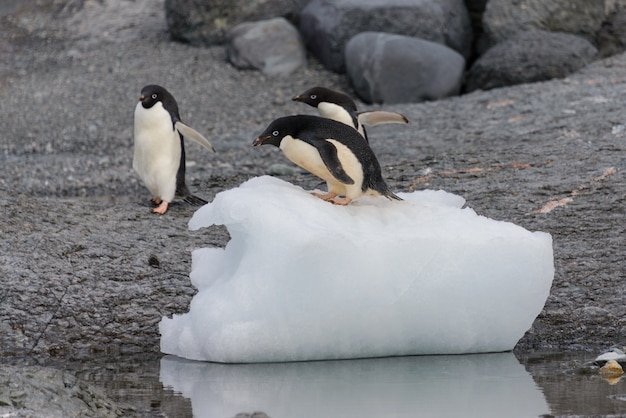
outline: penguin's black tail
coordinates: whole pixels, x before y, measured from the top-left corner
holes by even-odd
[[[200,206],[204,205],[208,203],[207,201],[192,194],[189,190],[184,181],[180,181],[178,177],[177,179],[176,196],[184,201],[189,204],[195,206]]]
[[[188,196],[183,197],[183,201],[184,201],[189,204],[195,206],[200,206],[204,205],[208,203],[207,201],[201,198],[191,194],[187,195]]]
[[[391,200],[397,200],[402,201],[403,199],[392,192],[393,191],[388,190],[387,191],[384,195],[386,197]]]

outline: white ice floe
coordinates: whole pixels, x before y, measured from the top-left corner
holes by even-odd
[[[540,312],[548,296],[554,273],[551,235],[541,232],[530,232],[511,223],[493,220],[476,214],[471,208],[462,208],[465,199],[442,191],[422,191],[400,194],[406,201],[390,201],[384,198],[363,198],[346,207],[330,205],[296,186],[265,175],[218,194],[213,202],[197,210],[188,225],[193,229],[225,224],[232,238],[225,248],[204,248],[193,251],[191,279],[198,292],[191,301],[189,313],[161,319],[161,351],[189,359],[219,362],[273,362],[428,354],[449,354],[491,352],[511,350]]]

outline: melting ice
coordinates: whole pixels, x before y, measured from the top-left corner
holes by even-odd
[[[344,208],[322,201],[295,185],[264,175],[217,195],[213,202],[199,209],[189,222],[191,230],[225,224],[232,238],[225,248],[204,248],[193,251],[191,279],[198,292],[191,301],[189,313],[161,319],[161,351],[189,359],[219,362],[273,362],[428,354],[452,354],[505,351],[512,349],[540,312],[548,296],[554,273],[552,242],[550,234],[529,231],[511,223],[488,219],[463,206],[465,199],[442,191],[421,191],[401,194],[402,203],[381,198],[363,198]]]

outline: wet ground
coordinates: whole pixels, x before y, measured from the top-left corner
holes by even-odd
[[[275,418],[294,416],[309,417],[324,417],[330,410],[344,417],[381,417],[381,411],[398,417],[437,416],[515,417],[550,416],[626,416],[626,379],[606,380],[598,374],[597,369],[586,366],[594,357],[583,353],[544,352],[520,354],[507,353],[463,356],[434,356],[345,361],[299,363],[276,365],[223,365],[191,362],[173,357],[144,356],[126,357],[110,362],[61,364],[81,378],[105,389],[107,393],[130,412],[145,416],[233,418],[237,413],[250,413],[260,410]]]

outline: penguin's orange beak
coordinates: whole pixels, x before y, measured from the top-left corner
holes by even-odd
[[[145,96],[143,95],[141,95],[139,99],[140,102],[143,102],[145,100]]]
[[[271,135],[263,135],[265,136],[260,136],[258,137],[254,140],[252,145],[256,147],[257,146],[263,145],[264,142],[270,138],[271,138]]]

